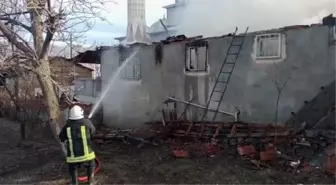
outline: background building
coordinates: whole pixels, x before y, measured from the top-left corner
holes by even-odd
[[[127,10],[128,14],[128,23],[126,37],[122,38],[122,44],[129,45],[127,44],[141,43],[150,44],[151,40],[146,31],[147,30],[145,13],[146,15],[145,4],[145,0],[128,0]]]
[[[149,27],[146,26],[146,32],[150,37],[153,42],[158,42],[165,39],[169,36],[173,36],[177,34],[178,27],[181,21],[181,17],[183,17],[183,14],[188,1],[189,0],[175,0],[174,4],[169,5],[162,7],[166,9],[166,16],[165,16],[160,20],[158,20]],[[140,4],[137,6],[132,6],[134,5],[129,2],[135,0],[129,0],[128,6],[128,25],[133,25],[132,24],[132,22],[137,22],[134,20],[140,20],[138,19],[144,18],[144,20],[138,22],[145,23],[145,7]],[[125,40],[126,36],[122,37],[114,38],[120,42],[124,41]],[[139,11],[140,13],[141,14],[131,13],[134,11]],[[128,26],[127,30],[127,34],[129,34],[129,26]],[[139,16],[141,17],[136,17]]]

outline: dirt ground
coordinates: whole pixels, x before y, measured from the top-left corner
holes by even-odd
[[[205,158],[183,159],[175,159],[168,149],[150,146],[139,148],[116,141],[112,143],[103,145],[96,145],[95,148],[102,163],[102,168],[97,176],[98,184],[134,184],[165,183],[169,184],[184,183],[193,183],[212,184],[216,183],[227,184],[301,184],[335,184],[335,178],[320,174],[309,174],[301,173],[295,174],[275,170],[271,168],[267,169],[259,170],[252,169],[246,162],[236,157],[228,155],[210,159]],[[65,165],[60,152],[54,141],[49,138],[43,142],[36,138],[30,141],[20,142],[19,137],[19,125],[15,123],[0,118],[0,183],[5,184],[67,184],[68,179],[67,172],[67,166]],[[35,135],[40,135],[37,131]]]

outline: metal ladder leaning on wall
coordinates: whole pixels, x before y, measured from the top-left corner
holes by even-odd
[[[248,26],[245,31],[242,35],[237,35],[238,28],[236,27],[233,37],[229,46],[225,57],[219,72],[216,78],[214,86],[212,91],[201,119],[201,121],[204,121],[206,117],[209,110],[209,107],[212,102],[215,103],[215,111],[212,119],[212,123],[216,118],[221,104],[228,85],[230,79],[236,64],[237,59],[240,53],[242,46],[243,46],[248,29]],[[217,93],[219,94],[219,100],[215,100],[213,99],[216,92]],[[228,65],[229,70],[225,70]],[[225,80],[222,79],[222,76],[224,76]],[[228,60],[228,59],[232,57],[232,60]]]
[[[211,93],[205,109],[201,118],[201,122],[204,121],[210,108],[209,108],[211,103],[214,102],[216,105],[214,109],[212,107],[212,111],[214,111],[214,114],[212,118],[212,122],[214,122],[216,118],[225,93],[230,79],[236,64],[237,59],[240,53],[242,46],[243,46],[248,29],[248,26],[246,29],[244,33],[240,35],[237,35],[238,28],[236,26],[236,28],[229,46],[225,57],[218,74],[216,78],[214,86]],[[219,100],[213,100],[215,92],[219,94]],[[188,135],[193,125],[192,123],[187,130],[186,134]],[[222,75],[226,75],[225,80],[221,79]],[[225,71],[227,65],[230,69],[227,71]],[[189,104],[185,107],[183,114],[186,110]],[[230,57],[233,57],[232,60],[229,60]],[[204,128],[202,126],[202,134]]]
[[[215,114],[212,120],[213,121],[214,121],[218,113],[221,103],[222,100],[226,91],[228,83],[235,66],[238,56],[243,45],[245,40],[245,37],[249,28],[248,26],[245,31],[242,35],[237,35],[238,28],[236,27],[235,31],[233,34],[233,38],[232,38],[223,62],[218,75],[216,78],[215,84],[213,89],[211,93],[205,109],[201,119],[201,121],[204,121],[207,114],[208,113],[211,102],[216,102],[218,103],[215,110]],[[182,119],[186,112],[192,100],[191,99],[185,107],[179,119],[180,120]],[[221,93],[219,101],[214,101],[212,100],[214,93]],[[222,91],[218,90],[216,90],[217,85],[224,85],[224,87]],[[230,71],[224,71],[226,65],[227,67],[228,65],[232,65]],[[223,75],[224,75],[227,74],[227,79],[223,81],[224,80],[220,80],[222,74]],[[228,56],[234,57],[234,59],[233,60],[228,62]],[[236,48],[235,52],[232,51],[232,48]]]

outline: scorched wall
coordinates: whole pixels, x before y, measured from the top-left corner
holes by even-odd
[[[292,112],[296,112],[304,105],[304,101],[309,100],[318,94],[320,87],[328,84],[335,79],[335,48],[330,28],[326,26],[314,26],[306,28],[279,29],[262,32],[248,33],[237,61],[221,106],[222,110],[234,112],[237,107],[241,112],[241,119],[245,121],[266,123],[274,121],[277,92],[276,87],[272,79],[276,78],[282,83],[288,78],[288,82],[283,91],[280,99],[278,121],[283,123],[290,118]],[[205,105],[212,90],[216,76],[224,59],[232,37],[222,37],[205,39],[208,43],[208,70],[204,72],[195,72],[189,73],[185,71],[186,53],[185,42],[179,42],[163,45],[162,63],[157,63],[155,59],[155,46],[134,46],[132,50],[139,50],[128,65],[133,67],[126,69],[130,71],[137,71],[136,79],[124,78],[122,72],[118,81],[111,87],[103,101],[104,123],[115,127],[134,127],[141,126],[144,122],[155,119],[160,119],[158,109],[169,96],[173,96],[178,99],[189,101],[191,98],[194,103]],[[263,59],[257,59],[258,42],[257,35],[268,34],[280,34],[281,40],[279,44],[279,58]],[[120,48],[114,47],[102,54],[102,71],[103,89],[107,88],[111,76],[116,70],[120,64]],[[191,109],[188,113],[188,119],[197,120],[204,111],[196,109]],[[178,110],[180,115],[184,104],[178,104]],[[216,119],[226,120],[233,118],[220,116]],[[133,65],[138,62],[139,69]]]

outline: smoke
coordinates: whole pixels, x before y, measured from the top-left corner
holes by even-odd
[[[317,23],[321,22],[322,18],[332,13],[336,14],[336,5],[335,0],[190,0],[183,13],[184,14],[178,17],[184,17],[180,25],[179,34],[184,34],[188,36],[194,36],[198,35],[209,36],[218,36],[233,32],[236,26],[240,29],[241,33],[249,25],[251,31],[261,30],[282,27],[287,25],[308,24]]]

